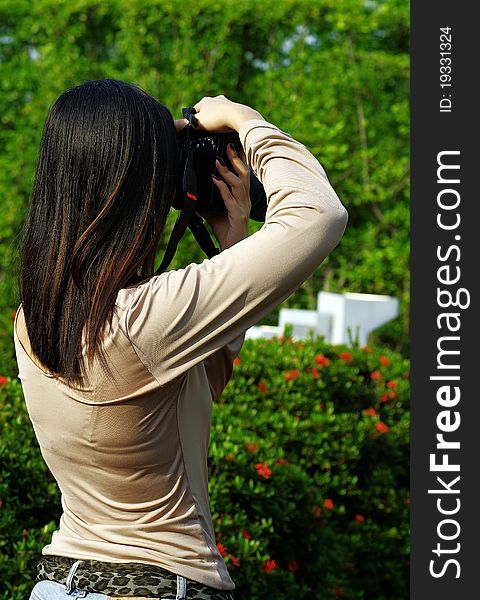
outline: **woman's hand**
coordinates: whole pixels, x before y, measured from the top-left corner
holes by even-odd
[[[251,119],[259,119],[264,120],[261,114],[257,111],[246,105],[234,102],[222,95],[214,97],[203,97],[199,102],[194,105],[196,111],[195,116],[198,121],[198,128],[213,132],[224,132],[233,130],[238,131],[243,121]]]
[[[198,129],[214,132],[228,132],[233,130],[238,131],[243,121],[251,119],[258,119],[265,120],[259,112],[246,105],[234,102],[222,95],[214,97],[203,97],[199,102],[194,105],[196,111],[195,116],[198,121]],[[175,125],[177,132],[182,130],[188,123],[187,119],[182,118],[175,120]]]
[[[213,183],[218,188],[226,208],[226,212],[197,211],[209,224],[223,251],[248,236],[248,225],[251,208],[250,193],[250,170],[246,162],[243,148],[238,148],[238,153],[228,144],[227,149],[228,157],[236,173],[229,171],[227,167],[217,160],[215,165],[222,179],[213,177]],[[264,119],[259,112],[246,105],[233,102],[223,95],[213,97],[204,97],[194,105],[199,129],[214,132],[238,131],[244,121],[252,119]],[[189,122],[185,119],[179,119],[174,121],[176,130],[181,131]]]
[[[230,247],[248,236],[248,225],[251,208],[250,191],[250,171],[248,166],[235,150],[228,143],[227,150],[228,157],[237,174],[232,172],[217,159],[216,164],[221,179],[212,175],[214,184],[218,188],[226,208],[226,212],[198,211],[201,216],[209,223],[215,236],[223,250]]]

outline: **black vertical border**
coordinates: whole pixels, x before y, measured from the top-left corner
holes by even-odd
[[[480,599],[480,484],[480,316],[478,307],[480,267],[480,196],[477,182],[480,174],[479,98],[477,94],[480,72],[480,23],[475,17],[477,3],[459,0],[455,2],[411,0],[411,340],[411,596],[412,600],[465,598]],[[445,433],[445,439],[459,440],[461,449],[448,451],[450,462],[461,464],[459,473],[432,473],[429,467],[429,455],[437,451],[439,463],[443,451],[436,450],[437,414],[445,408],[437,404],[437,388],[448,383],[431,380],[429,376],[437,374],[437,339],[443,335],[460,335],[460,342],[450,342],[450,348],[460,349],[460,356],[452,355],[451,364],[460,363],[460,381],[450,383],[460,387],[461,399],[457,406],[449,410],[460,412],[461,426],[453,433]],[[457,231],[442,231],[437,224],[437,195],[443,186],[437,182],[437,153],[460,149],[460,184],[453,186],[461,195],[460,213],[461,223]],[[440,87],[440,27],[452,27],[452,66],[452,113],[441,113],[438,106],[443,91]],[[455,263],[454,252],[449,263],[453,270],[457,264],[462,271],[458,285],[440,285],[437,280],[437,270],[443,263],[437,259],[437,245],[445,249],[456,243],[460,246],[461,258]],[[459,513],[449,516],[438,513],[436,502],[440,495],[429,494],[428,489],[441,489],[436,479],[437,475],[449,481],[460,474],[459,494],[444,495],[446,508],[454,508],[458,497],[461,503]],[[462,286],[471,294],[469,308],[439,308],[437,304],[437,287],[454,291]],[[461,327],[457,333],[448,332],[447,328],[438,329],[436,319],[441,310],[460,313]],[[439,539],[437,525],[445,518],[457,519],[460,527],[459,537],[449,542]],[[435,578],[429,573],[430,561],[435,560],[435,568],[439,573],[449,558],[459,560],[460,577],[456,579],[457,567],[450,563],[442,577]],[[459,553],[437,555],[432,552],[438,543],[448,550],[460,545]],[[455,525],[442,528],[443,534],[454,535]],[[453,239],[458,233],[460,240]]]

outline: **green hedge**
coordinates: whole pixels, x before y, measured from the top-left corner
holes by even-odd
[[[400,298],[400,316],[377,332],[376,341],[409,355],[409,2],[405,0],[169,0],[4,0],[0,1],[0,329],[7,333],[0,338],[0,363],[14,365],[8,341],[11,334],[10,312],[19,306],[15,277],[17,242],[32,187],[42,128],[49,106],[66,89],[91,78],[114,77],[139,84],[165,104],[179,118],[182,107],[194,104],[203,96],[223,95],[256,108],[263,116],[306,145],[322,163],[349,214],[348,228],[338,247],[282,306],[315,309],[318,291],[388,294]],[[188,231],[171,265],[174,269],[205,258]],[[172,210],[156,264],[160,264],[177,212]],[[277,324],[278,308],[261,322]],[[261,226],[251,221],[251,233]]]
[[[233,377],[214,408],[209,465],[212,513],[219,546],[237,585],[237,598],[266,599],[300,599],[403,600],[409,597],[408,575],[409,495],[409,363],[405,358],[385,348],[330,346],[320,338],[294,342],[287,336],[270,340],[247,340],[235,364]],[[0,379],[0,500],[0,580],[6,591],[0,593],[1,600],[24,600],[31,586],[41,547],[49,541],[59,516],[60,502],[58,491],[42,460],[24,406],[20,385],[14,378]]]

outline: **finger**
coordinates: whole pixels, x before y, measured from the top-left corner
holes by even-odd
[[[240,219],[248,222],[251,209],[251,203],[247,194],[247,204],[244,205],[233,196],[228,187],[222,180],[216,178],[212,174],[212,179],[217,188],[218,188],[228,214],[229,219],[239,220]]]
[[[237,174],[244,182],[250,179],[250,169],[248,165],[237,152],[230,142],[227,146],[227,153],[232,164]]]
[[[248,170],[250,171],[250,168],[243,148],[240,144],[240,148],[237,148],[237,153],[240,158],[245,165],[246,165]]]
[[[212,176],[214,183],[219,190],[229,214],[232,218],[246,217],[248,219],[251,209],[251,203],[248,191],[242,186],[236,189],[234,188],[230,189],[228,185],[220,179],[216,179]]]
[[[216,161],[216,166],[219,173],[223,180],[227,182],[232,188],[238,189],[244,185],[241,179],[235,174],[230,171],[226,165],[222,163],[218,158]]]
[[[182,119],[178,119],[174,121],[174,124],[177,132],[181,131],[188,123],[188,120],[183,118]]]
[[[237,149],[237,153],[244,163],[248,165],[248,164],[244,150],[242,145],[240,144],[239,148],[238,146]]]
[[[200,101],[193,105],[193,108],[197,111],[195,112],[200,112],[202,107],[202,103],[207,99],[211,99],[211,97],[205,96],[203,97],[202,97]]]
[[[212,175],[212,179],[214,183],[219,190],[221,196],[227,209],[230,214],[234,213],[238,210],[238,206],[235,197],[232,193],[228,186],[225,182],[218,178],[214,175]]]

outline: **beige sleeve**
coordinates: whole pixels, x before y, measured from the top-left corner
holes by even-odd
[[[239,353],[245,339],[245,331],[240,336],[227,344],[203,360],[213,400],[216,401],[220,396],[231,377],[233,373],[233,360]]]
[[[138,288],[125,312],[125,330],[141,360],[161,384],[167,383],[232,342],[284,300],[304,282],[339,243],[347,224],[348,214],[328,180],[323,168],[305,146],[274,125],[260,119],[253,119],[242,123],[239,134],[249,164],[264,186],[268,203],[265,222],[258,231],[209,259],[155,276]]]

